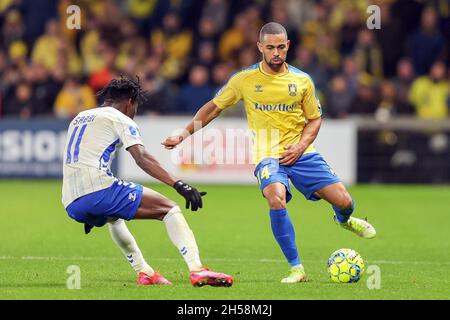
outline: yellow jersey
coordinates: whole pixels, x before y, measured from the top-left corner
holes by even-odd
[[[290,144],[295,144],[299,142],[303,130],[308,121],[322,116],[321,106],[316,94],[314,84],[309,75],[292,66],[286,64],[288,71],[276,75],[272,75],[264,71],[260,62],[233,75],[229,80],[217,93],[212,102],[219,108],[224,109],[231,107],[243,99],[251,135],[253,163],[258,164],[263,158],[280,158],[285,151],[284,147]],[[305,154],[316,151],[312,144],[306,149]]]

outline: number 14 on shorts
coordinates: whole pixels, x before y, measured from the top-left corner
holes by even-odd
[[[264,179],[270,179],[269,166],[267,165],[263,167],[257,172],[257,179],[259,184],[261,185],[261,180]]]

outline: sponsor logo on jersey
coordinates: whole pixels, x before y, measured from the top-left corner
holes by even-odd
[[[296,104],[290,104],[292,105],[286,104],[273,104],[275,105],[269,104],[261,104],[255,103],[255,108],[256,110],[267,111],[272,111],[291,112],[295,112],[296,110]]]

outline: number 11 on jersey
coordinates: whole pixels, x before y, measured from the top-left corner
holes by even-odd
[[[87,126],[87,124],[84,124],[81,128],[77,137],[74,149],[73,157],[73,161],[74,163],[78,162],[79,151],[79,147],[84,133]],[[71,153],[72,145],[75,139],[75,137],[80,127],[76,126],[73,131],[70,137],[69,143],[67,148],[66,163],[66,164],[70,164],[72,161],[72,157]]]

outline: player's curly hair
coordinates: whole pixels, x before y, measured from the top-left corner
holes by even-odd
[[[131,99],[132,103],[136,101],[139,103],[145,100],[145,91],[141,89],[140,83],[140,79],[136,74],[136,80],[121,75],[119,79],[114,79],[109,82],[104,88],[97,93],[97,96],[103,96],[105,101],[118,101]]]

